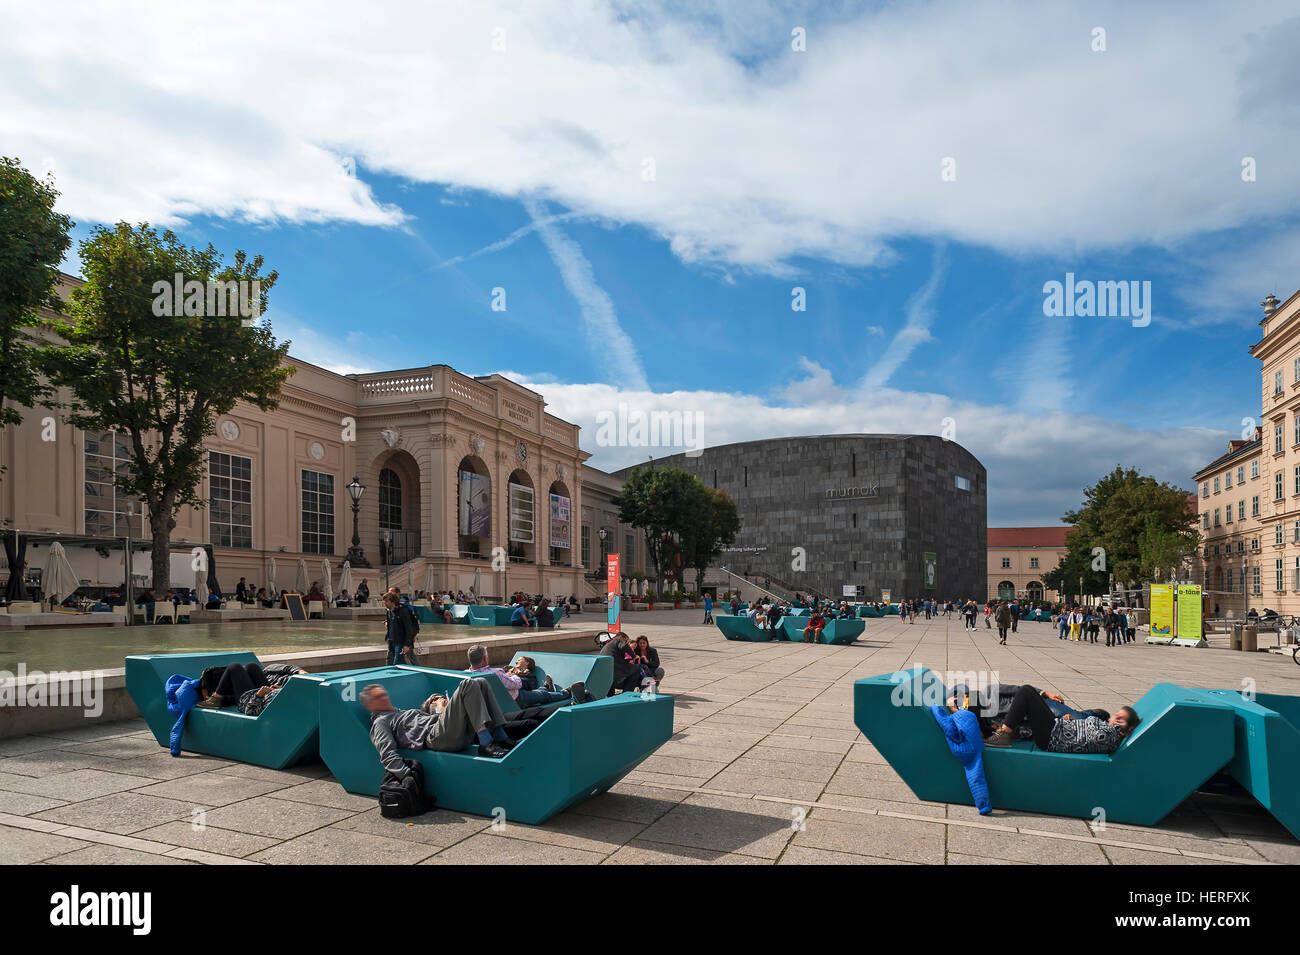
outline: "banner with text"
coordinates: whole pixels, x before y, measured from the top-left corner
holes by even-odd
[[[570,522],[571,504],[570,498],[555,494],[550,494],[550,547],[568,549],[570,545]]]
[[[1173,613],[1173,588],[1167,584],[1152,584],[1150,590],[1150,635],[1155,636],[1161,636],[1172,637]]]
[[[607,633],[617,633],[621,630],[620,581],[620,555],[616,553],[607,556],[607,595],[608,601],[607,624]]]
[[[1177,585],[1177,636],[1184,639],[1199,640],[1202,636],[1202,589],[1200,585]]]

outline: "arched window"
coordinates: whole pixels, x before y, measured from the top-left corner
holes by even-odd
[[[401,480],[391,468],[384,468],[379,472],[379,529],[402,530],[402,489]]]
[[[1008,600],[1014,599],[1015,595],[1015,587],[1013,582],[1007,581],[1003,581],[998,584],[998,595],[999,599]]]
[[[1032,581],[1027,584],[1027,595],[1029,600],[1034,601],[1042,601],[1044,592],[1042,583],[1038,581]]]

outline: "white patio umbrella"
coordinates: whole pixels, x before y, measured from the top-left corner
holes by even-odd
[[[62,544],[56,540],[51,543],[48,555],[42,572],[41,583],[43,596],[46,600],[53,598],[59,603],[78,589],[79,582],[68,560]]]
[[[309,583],[307,575],[307,567],[305,559],[300,558],[297,563],[296,592],[304,596],[309,590]]]
[[[433,591],[434,579],[434,569],[432,563],[426,564],[426,571],[423,588],[426,594],[431,595]]]
[[[326,604],[333,604],[334,592],[332,584],[332,571],[328,560],[322,560],[323,578],[323,592],[326,598]]]
[[[270,597],[274,598],[278,595],[276,583],[276,561],[274,557],[270,557],[267,563],[267,591]]]
[[[414,569],[413,565],[409,564],[407,566],[407,580],[406,593],[408,598],[414,589]]]
[[[349,561],[345,560],[342,564],[341,568],[340,591],[345,592],[352,598],[354,589],[352,578],[352,569]]]
[[[477,603],[481,588],[481,571],[476,568],[474,575],[472,590],[473,603]]]
[[[207,570],[195,570],[195,580],[194,589],[198,598],[198,609],[206,609],[209,593],[206,581],[207,579]]]

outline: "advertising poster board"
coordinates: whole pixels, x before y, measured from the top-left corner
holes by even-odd
[[[618,632],[621,628],[620,577],[619,569],[620,555],[616,553],[607,556],[607,595],[608,599],[607,632],[612,633]]]
[[[1167,584],[1152,584],[1150,588],[1150,636],[1159,636],[1172,637],[1173,615],[1173,588]]]
[[[1202,598],[1200,585],[1177,585],[1177,637],[1184,639],[1197,640],[1202,637]]]

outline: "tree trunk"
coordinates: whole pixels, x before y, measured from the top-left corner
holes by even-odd
[[[170,574],[170,538],[175,526],[174,511],[174,501],[175,495],[171,492],[164,492],[162,498],[149,506],[150,525],[152,544],[151,564],[152,568],[152,584],[155,597],[164,597],[171,587]]]

